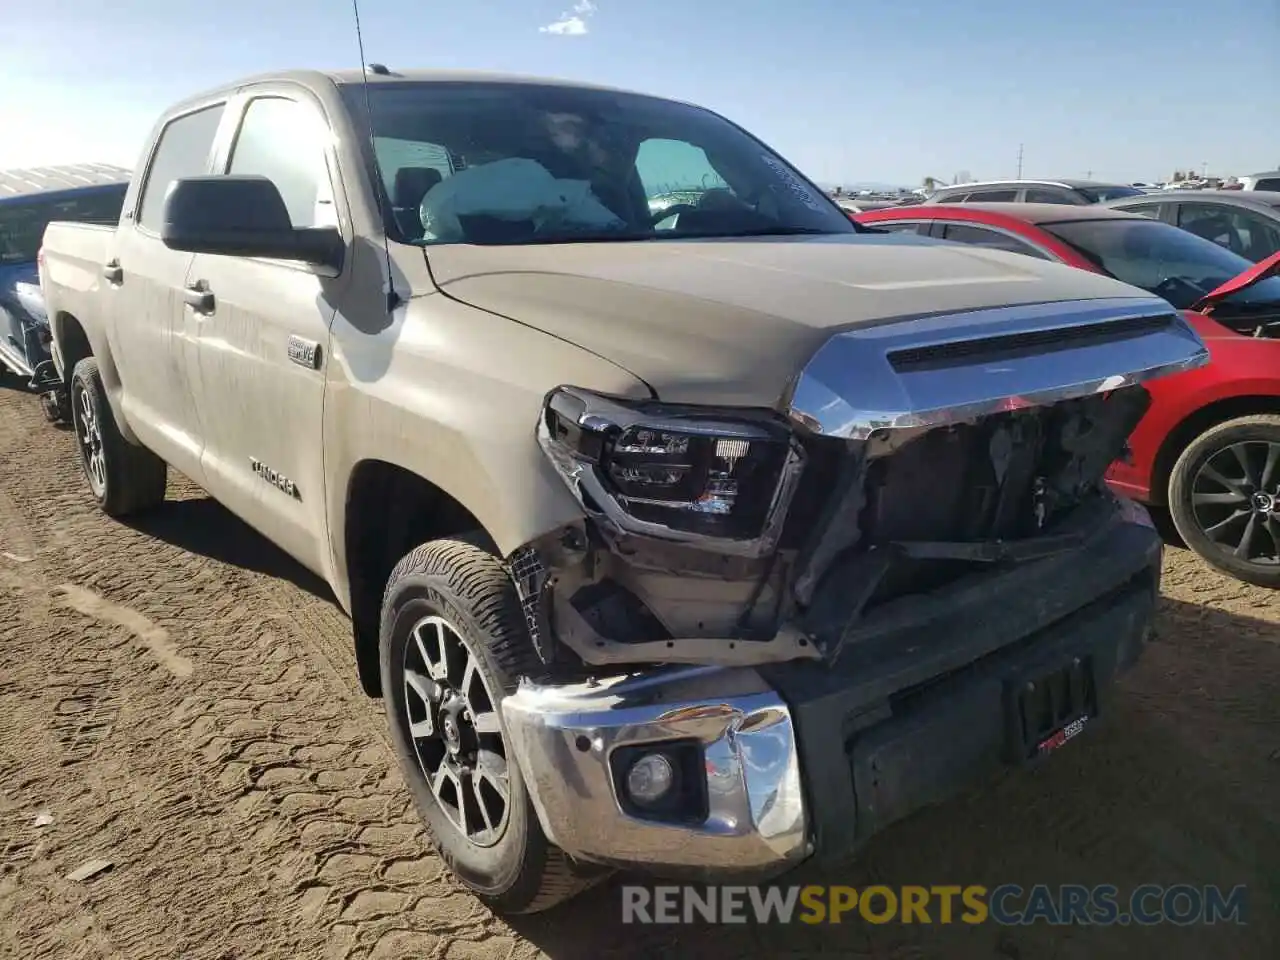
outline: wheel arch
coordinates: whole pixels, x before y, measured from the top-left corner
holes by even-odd
[[[480,543],[496,553],[498,549],[490,532],[469,508],[445,489],[406,466],[387,460],[369,457],[355,464],[348,477],[344,500],[345,508],[341,536],[357,669],[362,689],[373,698],[381,695],[378,643],[382,595],[391,572],[401,557],[423,542],[465,534],[478,534]]]
[[[1175,463],[1184,450],[1203,432],[1219,424],[1239,417],[1264,414],[1280,414],[1280,395],[1249,394],[1218,399],[1189,413],[1167,433],[1158,450],[1153,462],[1150,495],[1152,503],[1163,506],[1168,504],[1168,488]]]
[[[69,392],[76,365],[83,359],[94,357],[98,362],[100,375],[118,428],[125,439],[134,444],[140,443],[123,415],[121,406],[122,386],[120,376],[105,336],[93,331],[92,325],[86,325],[75,315],[67,311],[58,311],[50,320],[59,368],[64,387]]]

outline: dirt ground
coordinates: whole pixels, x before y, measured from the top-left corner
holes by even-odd
[[[1118,928],[910,926],[622,927],[617,883],[603,884],[559,911],[510,924],[491,915],[445,874],[420,831],[388,749],[381,709],[355,686],[349,626],[322,585],[188,484],[172,480],[165,508],[134,527],[109,521],[90,504],[69,435],[42,422],[34,397],[0,388],[0,957],[121,958],[600,958],[625,956],[1106,958],[1111,957],[1280,957],[1280,604],[1272,593],[1219,577],[1182,549],[1169,550],[1159,638],[1123,685],[1109,722],[1033,773],[1012,775],[893,827],[845,869],[799,880],[845,884],[1114,883],[1124,891],[1144,882],[1249,886],[1249,926]],[[112,868],[80,882],[67,874],[95,858]]]

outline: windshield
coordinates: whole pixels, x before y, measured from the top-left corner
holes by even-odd
[[[1092,202],[1102,202],[1122,198],[1146,195],[1145,191],[1133,187],[1116,185],[1118,186],[1094,187],[1083,187],[1077,188],[1079,193],[1083,195]]]
[[[1201,297],[1253,265],[1250,261],[1214,243],[1166,223],[1151,220],[1102,219],[1042,224],[1043,228],[1063,240],[1114,277],[1160,296],[1179,309],[1187,309]],[[1272,277],[1229,297],[1231,304],[1239,306],[1280,304],[1280,278]]]
[[[854,232],[858,230],[828,197],[774,153],[728,121],[700,108],[635,94],[527,83],[409,82],[369,87],[376,171],[392,210],[388,231],[403,242],[504,244]],[[353,115],[364,115],[364,89],[349,84],[344,91]]]
[[[0,205],[0,263],[7,264],[35,262],[46,226],[52,221],[69,221],[116,224],[119,220],[127,185],[123,183],[50,200],[34,194],[30,199],[10,201]]]

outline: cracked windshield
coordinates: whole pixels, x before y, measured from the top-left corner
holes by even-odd
[[[447,6],[402,0],[43,0],[0,12],[0,679],[0,957],[27,960],[578,960],[849,957],[864,960],[1274,960],[1280,929],[1280,125],[1280,0],[1048,7],[1014,3],[658,0],[499,0]]]

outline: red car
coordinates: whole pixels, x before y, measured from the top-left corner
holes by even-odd
[[[1280,587],[1280,275],[1280,253],[1257,265],[1215,244],[1157,219],[1091,206],[1009,204],[920,205],[858,214],[852,219],[868,226],[1020,253],[1108,275],[1163,297],[1186,316],[1208,346],[1212,361],[1206,366],[1150,383],[1153,405],[1131,436],[1132,459],[1113,465],[1107,477],[1119,493],[1151,505],[1167,506],[1183,541],[1211,564],[1241,579],[1264,586]]]

